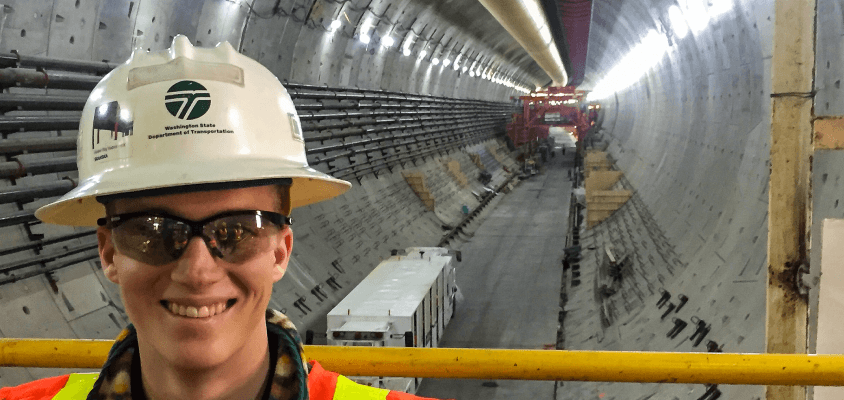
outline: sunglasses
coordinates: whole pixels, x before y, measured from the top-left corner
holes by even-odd
[[[254,210],[227,212],[215,215],[200,221],[193,221],[160,212],[139,212],[122,214],[98,219],[97,224],[112,230],[113,243],[118,251],[135,260],[155,266],[163,265],[179,259],[193,237],[201,237],[212,255],[227,262],[234,263],[244,262],[266,250],[270,238],[292,222],[290,218],[278,213]]]

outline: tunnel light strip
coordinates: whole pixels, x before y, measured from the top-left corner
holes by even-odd
[[[648,72],[648,70],[661,61],[668,48],[667,38],[652,29],[642,41],[615,66],[595,87],[590,93],[587,100],[593,101],[605,98],[632,85]]]
[[[680,9],[676,5],[672,5],[668,10],[669,17],[671,24],[671,26],[677,39],[681,39],[685,37],[688,33],[689,29],[684,17]]]
[[[684,10],[682,13],[686,22],[693,33],[697,34],[709,27],[712,19],[716,19],[732,11],[733,7],[733,0],[681,0],[680,3]],[[680,39],[686,35],[679,35],[677,24],[675,24],[675,14],[681,10],[672,11],[678,7],[672,6],[669,10],[669,17],[672,21],[672,27]]]
[[[651,30],[642,42],[631,50],[594,88],[586,98],[590,101],[596,101],[607,97],[630,86],[661,60],[668,48],[667,38]],[[710,26],[713,20],[733,12],[733,0],[679,0],[680,7],[673,5],[668,8],[667,12],[675,39],[683,39],[691,31],[695,36]]]

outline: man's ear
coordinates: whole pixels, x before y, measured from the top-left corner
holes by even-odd
[[[111,230],[104,227],[98,227],[97,231],[98,249],[100,259],[106,278],[115,283],[119,284],[118,273],[113,261],[115,250],[111,236]]]
[[[275,263],[273,271],[273,281],[276,282],[280,280],[286,271],[292,250],[293,235],[290,227],[286,226],[283,230],[279,232],[279,239],[277,247],[275,251]]]

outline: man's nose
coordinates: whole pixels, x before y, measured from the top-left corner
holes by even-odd
[[[219,250],[210,247],[201,237],[194,237],[189,242],[183,253],[176,262],[176,266],[171,274],[171,278],[175,281],[192,286],[205,286],[218,281],[225,276],[225,272],[218,264],[212,252]]]

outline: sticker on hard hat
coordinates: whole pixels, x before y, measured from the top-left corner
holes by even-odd
[[[126,138],[134,134],[134,123],[129,108],[122,108],[116,100],[96,107],[93,118],[91,139],[94,161],[106,160],[109,156],[108,152],[121,148],[119,159],[129,156],[126,144],[127,140]]]
[[[175,117],[186,120],[193,120],[202,116],[209,110],[211,103],[211,96],[209,91],[202,85],[194,81],[185,80],[172,85],[165,96],[165,106],[169,113]]]
[[[232,134],[235,132],[230,129],[218,129],[214,123],[201,123],[199,124],[186,124],[167,126],[164,127],[165,131],[161,133],[152,135],[148,135],[148,139],[153,140],[167,137],[202,134]]]

